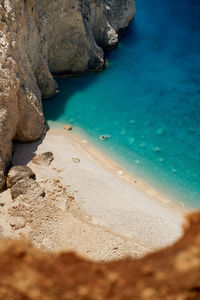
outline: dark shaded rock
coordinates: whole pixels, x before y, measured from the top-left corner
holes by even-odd
[[[53,153],[51,152],[44,152],[46,153],[39,154],[35,156],[32,160],[33,163],[45,166],[49,166],[53,160],[54,158]]]
[[[4,175],[1,175],[0,173],[0,190],[2,190],[4,188],[5,184],[5,179]]]
[[[4,188],[5,184],[4,167],[3,164],[1,160],[1,157],[0,159],[0,191]]]
[[[44,197],[45,195],[44,189],[34,180],[30,178],[26,178],[19,181],[14,185],[11,188],[10,193],[11,191],[11,196],[13,200],[17,198],[18,196],[28,194],[35,197]]]
[[[19,166],[15,166],[10,169],[7,178],[6,183],[8,188],[10,188],[20,180],[27,178],[31,178],[34,179],[36,178],[35,174],[30,167],[26,166],[18,165]]]

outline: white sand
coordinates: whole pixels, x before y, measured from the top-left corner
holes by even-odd
[[[48,226],[41,222],[41,228],[40,232],[32,225],[30,236],[27,229],[21,232],[27,237],[32,237],[37,245],[51,249],[72,249],[77,251],[81,254],[97,260],[103,260],[116,258],[127,255],[137,256],[172,243],[182,234],[183,210],[175,205],[139,180],[128,174],[121,168],[103,155],[86,141],[82,140],[72,132],[68,132],[63,129],[55,129],[49,131],[42,142],[16,145],[14,156],[14,164],[28,164],[36,173],[38,181],[43,185],[46,179],[46,187],[57,192],[52,180],[59,177],[63,186],[67,188],[68,193],[74,196],[71,201],[66,203],[66,198],[58,192],[56,197],[55,214],[51,212],[51,221]],[[34,152],[41,153],[52,150],[55,159],[49,167],[41,167],[30,162]],[[5,207],[4,216],[8,221],[8,213]],[[2,193],[0,200],[6,196]],[[72,159],[79,158],[80,162]],[[51,200],[47,199],[46,205]],[[0,226],[3,227],[1,221]]]

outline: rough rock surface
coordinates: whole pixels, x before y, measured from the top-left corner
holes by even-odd
[[[90,262],[71,253],[46,253],[36,249],[29,244],[21,241],[0,240],[0,299],[60,299],[115,299],[173,300],[200,299],[200,211],[189,217],[184,236],[174,245],[140,259],[136,260],[128,259],[107,263],[100,263]]]
[[[13,200],[17,198],[18,196],[28,194],[26,193],[33,194],[34,194],[35,197],[44,197],[45,195],[44,189],[42,188],[41,187],[37,182],[30,178],[27,178],[20,180],[15,184],[12,186],[10,192]]]
[[[53,153],[51,152],[44,152],[46,153],[39,154],[35,156],[32,160],[33,163],[45,166],[49,166],[53,160],[54,158]]]
[[[20,180],[22,179],[29,178],[35,179],[36,177],[34,173],[31,169],[30,167],[26,166],[18,165],[20,166],[15,166],[10,169],[8,173],[8,175],[6,181],[7,187],[10,188]]]
[[[117,44],[119,31],[127,27],[135,15],[134,0],[67,0],[42,0],[0,0],[0,189],[4,186],[5,182],[4,174],[8,166],[11,156],[13,138],[23,142],[29,142],[40,138],[45,130],[45,124],[42,109],[41,97],[48,97],[56,92],[57,84],[50,73],[79,73],[91,70],[98,70],[104,68],[105,64],[102,48],[111,48]]]

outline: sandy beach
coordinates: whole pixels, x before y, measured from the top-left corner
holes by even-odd
[[[104,155],[87,141],[78,135],[60,128],[50,129],[43,140],[28,144],[16,144],[13,159],[13,165],[28,164],[36,174],[37,180],[45,189],[46,195],[42,203],[32,199],[23,199],[23,208],[19,204],[20,199],[13,203],[8,190],[0,194],[0,202],[1,206],[0,213],[0,234],[3,236],[28,238],[38,246],[50,250],[58,250],[62,249],[73,250],[84,256],[97,260],[107,260],[127,256],[137,257],[151,251],[173,243],[182,233],[182,227],[184,210],[159,194],[140,180],[127,173],[119,166]],[[31,161],[35,154],[52,151],[54,156],[53,162],[48,167],[35,164]],[[11,226],[13,218],[18,218],[24,224],[18,228]]]

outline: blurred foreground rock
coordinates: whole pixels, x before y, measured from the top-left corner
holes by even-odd
[[[0,299],[5,299],[9,300],[18,299],[83,299],[150,299],[154,300],[159,299],[173,300],[200,299],[200,211],[188,217],[184,235],[177,243],[172,246],[137,260],[127,259],[106,263],[97,263],[91,262],[79,257],[72,253],[49,253],[38,250],[26,242],[20,241],[4,240],[0,240]]]

